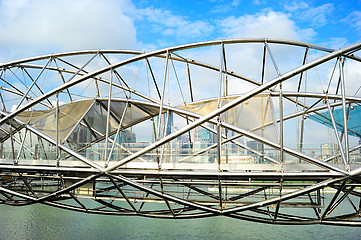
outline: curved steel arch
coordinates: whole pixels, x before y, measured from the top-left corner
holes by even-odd
[[[115,68],[143,59],[155,56],[169,52],[195,48],[199,47],[216,45],[225,44],[248,43],[255,43],[253,42],[288,44],[298,46],[304,46],[311,47],[320,50],[328,51],[329,52],[333,50],[316,46],[292,41],[288,41],[265,39],[232,39],[230,40],[218,40],[206,42],[192,44],[188,44],[174,47],[157,50],[148,53],[146,52],[138,56],[132,57],[127,59],[103,68],[95,71],[84,76],[74,81],[69,82],[53,90],[42,96],[16,111],[12,113],[9,117],[15,116],[18,112],[25,111],[39,102],[67,88],[69,88],[85,80],[103,73]],[[358,43],[353,45],[337,51],[334,51],[326,57],[319,59],[315,65],[316,65],[338,56],[348,56],[348,53],[356,51],[360,48],[360,44]],[[51,59],[53,55],[45,55],[47,56],[33,58],[36,60],[40,60],[45,58],[49,58]],[[290,74],[296,75],[302,72],[304,67],[300,67],[300,69],[293,72]],[[78,54],[77,52],[72,52],[70,53],[60,54],[60,56],[67,56],[71,55]],[[18,63],[30,61],[34,59],[32,58],[17,62],[15,61],[14,63]],[[8,118],[0,120],[0,124],[4,123]],[[8,65],[13,63],[6,64],[7,63],[3,64],[3,68]],[[309,67],[313,67],[312,65]]]
[[[14,61],[2,64],[0,77],[4,84],[0,89],[2,107],[0,125],[0,203],[12,205],[23,205],[39,203],[81,212],[114,215],[132,215],[162,218],[197,218],[223,215],[234,218],[272,224],[326,224],[359,226],[360,187],[361,157],[357,151],[361,146],[355,137],[361,134],[357,125],[360,99],[358,92],[359,86],[353,86],[354,80],[343,71],[350,60],[350,68],[360,65],[360,58],[356,55],[361,47],[361,42],[336,51],[312,44],[272,39],[228,39],[182,45],[149,52],[121,50],[92,50],[54,54]],[[242,53],[242,47],[256,47],[262,57],[254,67],[260,67],[262,80],[246,76],[248,71],[241,66],[231,71],[226,64],[239,61],[225,51],[229,45],[241,47],[235,50]],[[293,47],[305,50],[298,56],[286,56],[301,60],[303,64],[281,75],[279,66],[289,68],[285,62],[277,62],[274,53],[285,58],[285,53],[272,52],[271,48],[276,45],[280,47]],[[332,61],[330,70],[321,70],[323,75],[318,88],[307,85],[308,77],[315,78],[311,71]],[[211,46],[218,46],[219,55],[211,59],[195,59]],[[313,128],[312,116],[322,116],[326,124],[306,133],[305,128]],[[193,85],[215,94],[206,100],[194,94]],[[97,95],[80,95],[89,87],[80,85],[87,81],[96,87]],[[218,82],[218,91],[199,84],[206,77],[208,82]],[[324,54],[320,58],[307,62],[310,49]],[[304,139],[318,140],[323,147],[308,148]],[[62,85],[52,88],[41,87],[57,78],[61,78]],[[108,58],[114,56],[135,55],[112,64]],[[242,81],[254,87],[246,92],[237,91]],[[268,65],[273,65],[276,73],[267,78]],[[148,142],[134,140],[137,136],[146,135],[147,131]],[[183,57],[184,50],[193,50],[194,57]],[[289,209],[308,208],[312,211],[289,211]],[[183,87],[189,90],[188,96],[181,91]],[[99,205],[91,208],[90,199]],[[219,59],[219,66],[214,66],[214,59]],[[323,89],[322,79],[327,83],[327,89]],[[290,140],[296,141],[297,147],[292,147]],[[93,62],[99,55],[99,66]],[[229,89],[233,90],[234,95],[229,94]],[[348,95],[352,89],[355,95]],[[323,92],[313,92],[322,88]],[[298,135],[291,134],[295,129]],[[319,84],[311,79],[313,85]]]

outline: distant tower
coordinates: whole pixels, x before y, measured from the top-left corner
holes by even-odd
[[[166,135],[167,135],[171,134],[173,125],[173,113],[171,112],[170,111],[169,116],[166,114],[164,114],[162,115],[163,121],[163,125],[164,127],[164,123],[167,121],[166,130]],[[154,143],[156,140],[156,134],[158,134],[158,130],[159,118],[158,116],[156,117],[154,117],[153,124],[154,124],[153,129],[154,127],[154,131],[152,131],[152,138]],[[166,117],[168,116],[168,122],[167,120]]]
[[[196,152],[208,147],[214,143],[216,143],[216,134],[214,134],[210,131],[202,127],[198,127],[194,129],[193,134],[193,146],[194,152]],[[205,163],[210,162],[214,162],[215,156],[215,154],[212,154],[212,149],[208,154],[204,154],[196,157],[194,158],[194,162]],[[207,124],[208,127],[212,128],[212,124]]]

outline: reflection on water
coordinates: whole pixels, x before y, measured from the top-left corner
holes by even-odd
[[[16,207],[0,205],[1,218],[0,223],[0,239],[68,239],[178,239],[275,239],[279,240],[286,239],[325,239],[329,240],[334,239],[360,239],[361,235],[361,229],[359,228],[316,225],[312,226],[291,226],[269,225],[249,222],[223,217],[216,217],[203,219],[173,220],[156,219],[140,217],[124,217],[97,215],[87,214],[63,210],[43,205],[38,204],[28,206]]]

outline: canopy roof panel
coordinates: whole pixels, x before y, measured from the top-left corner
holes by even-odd
[[[361,106],[354,106],[352,107],[347,107],[346,112],[346,113],[348,117],[347,122],[348,130],[348,134],[354,136],[361,138]],[[327,126],[331,128],[333,128],[331,117],[329,111],[326,111],[308,116],[308,118]],[[343,132],[344,130],[343,108],[339,108],[333,110],[332,114],[334,118],[336,125],[338,131]]]
[[[258,95],[244,102],[229,110],[222,115],[222,120],[234,126],[253,132],[259,136],[263,137],[276,143],[278,142],[278,134],[274,116],[273,111],[273,105],[272,101],[270,97],[265,95],[262,96]],[[218,99],[212,99],[199,102],[189,104],[179,107],[181,109],[196,113],[203,115],[207,115],[218,108]],[[233,97],[222,98],[221,100],[220,107],[231,101],[237,98],[239,96],[231,96]],[[265,124],[273,121],[273,124],[266,126]]]
[[[59,107],[59,117],[58,136],[60,141],[63,141],[70,133],[78,123],[94,102],[94,100],[86,100],[82,101],[72,102],[68,104],[63,105]],[[50,109],[52,110],[36,111],[28,111],[20,113],[18,117],[21,121],[26,122],[43,132],[54,139],[56,139],[56,128],[57,130],[56,121],[56,109]]]
[[[98,99],[92,99],[88,100],[83,100],[69,103],[59,107],[58,139],[63,143],[82,120],[86,121],[96,132],[102,135],[106,134],[107,110],[108,100]],[[124,99],[112,100],[110,106],[111,112],[109,121],[110,125],[110,131],[117,129],[121,120],[122,120],[122,128],[127,128],[135,124],[146,120],[159,114],[159,110],[156,106],[148,105],[144,103],[136,102],[128,102]],[[56,108],[48,110],[30,111],[22,112],[18,114],[17,118],[22,121],[31,125],[56,140]],[[124,118],[123,116],[124,110],[125,111]]]

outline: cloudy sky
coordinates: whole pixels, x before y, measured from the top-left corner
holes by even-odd
[[[207,40],[250,37],[277,38],[303,41],[336,48],[360,41],[361,35],[361,0],[332,1],[318,1],[314,0],[296,1],[237,0],[229,1],[225,0],[177,1],[154,0],[150,1],[144,0],[133,1],[129,0],[64,0],[60,1],[40,0],[0,0],[0,62],[8,61],[21,58],[64,51],[87,49],[129,49],[150,50],[182,44]]]

